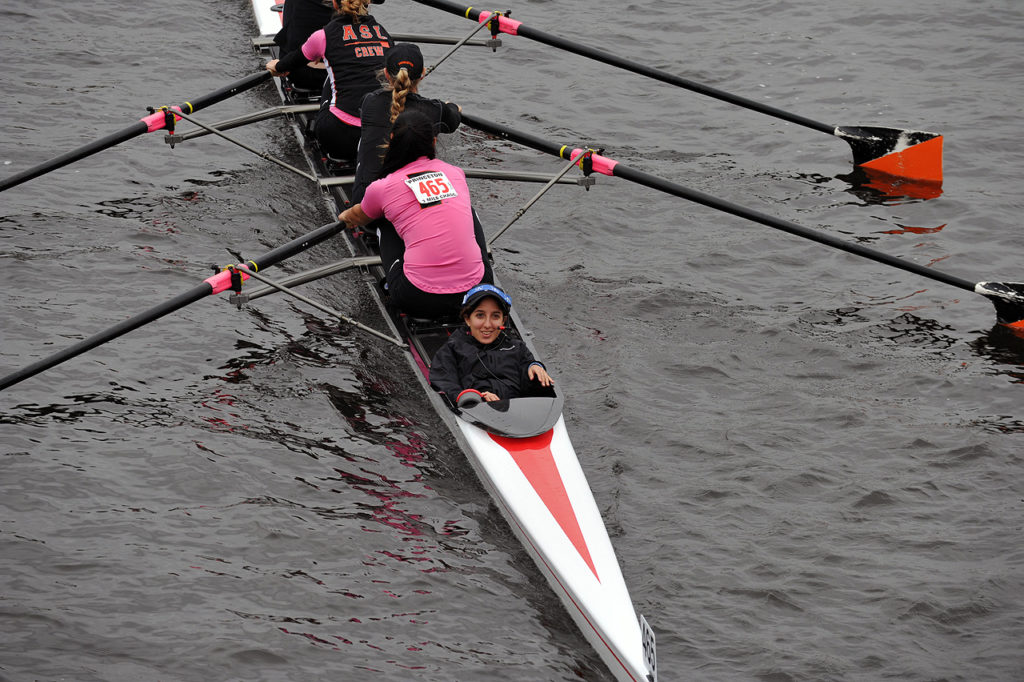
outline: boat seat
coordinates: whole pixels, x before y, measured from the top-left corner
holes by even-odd
[[[321,93],[321,88],[313,89],[307,88],[300,86],[289,80],[285,76],[286,88],[289,96],[292,101],[296,103],[315,103],[319,101]]]
[[[356,166],[356,159],[352,158],[342,158],[333,156],[329,154],[324,154],[325,164],[329,172],[335,175],[352,174]]]
[[[447,336],[452,330],[460,326],[462,322],[457,313],[452,313],[451,315],[439,318],[417,317],[396,309],[388,297],[388,306],[394,309],[405,324],[413,334],[420,334],[443,333]],[[380,277],[376,283],[377,290],[385,297],[389,296],[386,282],[386,277]]]

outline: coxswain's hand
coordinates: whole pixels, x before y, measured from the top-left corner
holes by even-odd
[[[538,381],[542,385],[547,387],[553,385],[554,381],[543,367],[537,363],[529,367],[528,371],[528,375],[531,380]]]
[[[485,402],[491,402],[500,400],[499,396],[491,392],[485,391],[481,393],[481,394]]]

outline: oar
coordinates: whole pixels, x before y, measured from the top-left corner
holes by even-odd
[[[890,175],[933,182],[942,182],[942,136],[936,133],[884,127],[836,126],[824,123],[750,99],[732,94],[604,51],[587,45],[571,41],[527,26],[506,16],[498,16],[498,24],[501,32],[520,36],[614,66],[682,88],[753,110],[844,139],[852,148],[855,165],[873,169]],[[446,0],[414,0],[417,2],[483,23],[489,20],[491,12],[479,10]]]
[[[0,181],[0,191],[4,191],[12,187],[143,134],[166,128],[173,130],[174,117],[172,111],[191,113],[224,100],[249,89],[271,78],[270,73],[265,70],[248,76],[208,94],[176,106],[160,108],[137,122],[117,132],[68,152],[31,168],[11,176]]]
[[[1010,282],[973,282],[908,261],[804,227],[795,223],[771,216],[629,167],[614,160],[595,153],[588,156],[593,171],[624,179],[777,229],[926,277],[986,296],[995,306],[999,323],[1024,330],[1024,283]],[[462,122],[476,129],[565,159],[573,158],[585,151],[549,141],[478,117],[462,111]]]
[[[118,337],[210,295],[217,294],[233,287],[232,277],[246,279],[247,275],[236,269],[227,269],[210,277],[191,289],[165,302],[77,343],[72,346],[19,370],[0,378],[0,391]],[[344,223],[336,222],[322,226],[307,234],[272,250],[260,257],[246,262],[256,270],[271,266],[316,245],[344,230]]]

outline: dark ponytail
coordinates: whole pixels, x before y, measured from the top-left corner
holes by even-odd
[[[409,163],[421,157],[435,159],[435,137],[432,122],[426,115],[414,110],[402,112],[395,120],[389,144],[383,159],[380,177],[383,177],[400,169]]]

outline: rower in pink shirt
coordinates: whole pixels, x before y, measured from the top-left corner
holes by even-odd
[[[464,293],[477,284],[493,281],[482,230],[475,227],[468,186],[462,170],[435,157],[435,136],[430,120],[419,112],[407,110],[395,120],[389,145],[384,158],[380,178],[368,186],[361,202],[341,213],[338,219],[350,225],[366,225],[377,219],[381,258],[386,271],[386,284],[389,297],[401,310],[416,317],[439,318],[458,313]]]

